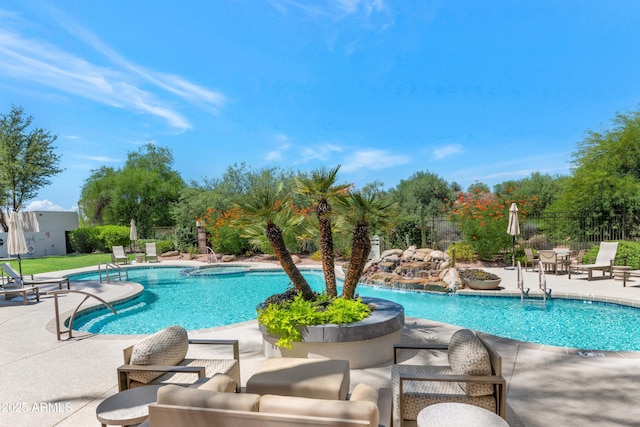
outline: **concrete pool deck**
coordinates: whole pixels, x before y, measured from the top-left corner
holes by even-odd
[[[39,303],[31,302],[26,306],[0,298],[0,352],[2,397],[0,401],[0,426],[99,426],[95,413],[96,406],[105,398],[117,392],[116,368],[122,364],[122,349],[141,339],[136,335],[117,336],[74,333],[74,338],[57,341],[54,322],[54,297],[44,294]],[[636,402],[640,389],[640,352],[595,352],[586,357],[579,355],[576,350],[538,345],[488,336],[503,358],[503,375],[507,381],[507,420],[511,426],[640,426],[640,406]],[[547,275],[547,282],[554,295],[564,293],[584,297],[595,296],[611,301],[626,301],[640,305],[640,279],[635,279],[623,287],[622,282],[598,276],[589,283],[583,273],[568,279],[567,275]],[[190,337],[233,339],[240,340],[242,386],[265,358],[262,353],[262,338],[255,321],[230,326],[190,332]],[[407,318],[403,333],[403,342],[446,342],[457,327],[427,320]],[[102,284],[88,281],[82,288],[72,282],[72,287],[92,292],[107,300],[118,299],[135,291],[136,285],[127,283]],[[360,382],[389,387],[390,363],[371,368],[351,370],[351,388]],[[486,268],[502,277],[503,293],[516,290],[516,271],[499,268]],[[73,310],[84,297],[77,294],[69,294],[59,298],[61,312]],[[537,273],[525,272],[525,287],[537,288]],[[199,262],[162,261],[161,265],[207,265]],[[53,285],[40,287],[43,293],[57,287]],[[50,277],[65,275],[69,271],[46,275]],[[510,319],[496,319],[506,322]]]

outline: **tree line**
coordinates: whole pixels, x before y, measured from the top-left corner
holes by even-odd
[[[640,228],[640,111],[614,115],[609,129],[598,131],[588,130],[584,139],[578,142],[572,156],[572,169],[569,175],[553,175],[535,172],[522,179],[505,181],[490,188],[480,181],[464,189],[455,182],[448,182],[436,174],[428,171],[418,171],[387,190],[383,182],[375,181],[358,188],[349,189],[364,195],[373,195],[397,204],[395,227],[388,234],[389,244],[400,247],[410,244],[424,246],[429,234],[428,219],[437,216],[448,216],[453,221],[465,219],[459,215],[467,205],[486,212],[487,205],[502,207],[508,200],[523,201],[527,215],[538,215],[550,212],[571,212],[576,216],[589,218],[595,223],[628,228],[627,238],[637,239]],[[129,154],[122,168],[104,167],[92,171],[83,184],[78,205],[81,225],[128,225],[131,219],[135,219],[141,236],[147,238],[155,227],[175,227],[181,244],[195,243],[195,220],[206,220],[218,251],[228,253],[242,253],[256,248],[256,241],[242,237],[230,227],[234,210],[241,198],[254,188],[281,185],[293,205],[301,210],[317,208],[310,199],[294,191],[297,181],[304,173],[296,170],[274,167],[255,168],[243,163],[236,163],[217,173],[218,177],[186,182],[173,166],[173,155],[169,148],[148,144]],[[13,107],[10,113],[0,116],[0,202],[3,208],[0,224],[6,229],[7,213],[21,209],[56,174],[62,171],[54,145],[56,136],[40,128],[31,129],[33,119],[25,116],[21,107]],[[289,244],[302,251],[314,249],[313,231],[298,228],[298,236],[286,237]],[[472,243],[489,221],[498,221],[497,217],[487,216],[479,221],[475,231],[471,231],[464,238]],[[337,236],[336,251],[347,250],[348,244]],[[570,226],[566,235],[573,233]]]

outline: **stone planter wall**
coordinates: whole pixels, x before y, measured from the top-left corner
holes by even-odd
[[[303,341],[293,343],[292,349],[279,348],[275,344],[278,338],[268,334],[263,325],[259,326],[263,336],[263,348],[265,357],[296,357],[311,358],[315,357],[348,360],[352,369],[371,367],[393,359],[393,344],[400,342],[402,328],[404,324],[404,308],[399,304],[386,300],[375,298],[363,298],[364,302],[375,304],[377,308],[367,319],[347,325],[321,325],[304,327],[302,331]]]

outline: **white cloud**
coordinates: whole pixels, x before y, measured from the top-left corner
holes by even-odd
[[[216,113],[225,105],[226,97],[222,94],[197,85],[177,76],[145,69],[126,60],[87,30],[72,22],[58,11],[52,9],[52,14],[60,25],[80,41],[85,43],[111,61],[108,66],[100,66],[59,48],[43,40],[29,39],[11,31],[0,25],[0,74],[11,79],[35,83],[42,86],[56,89],[62,92],[85,98],[117,108],[126,109],[159,117],[166,121],[170,126],[183,130],[193,127],[188,119],[171,106],[173,102],[159,98],[169,93],[212,113]],[[148,89],[157,89],[153,93]]]
[[[124,161],[123,159],[114,158],[103,156],[80,156],[80,157],[88,159],[94,161],[105,163],[120,163]]]
[[[46,199],[42,200],[38,200],[32,201],[24,208],[24,211],[78,211],[77,205],[69,209],[66,209]]]
[[[435,159],[439,160],[452,155],[458,154],[463,152],[462,146],[455,144],[451,145],[447,145],[435,150],[434,150],[433,154]]]
[[[388,169],[397,166],[407,164],[411,162],[411,157],[404,155],[396,155],[392,154],[387,150],[377,150],[372,149],[368,150],[362,150],[355,153],[354,155],[350,155],[348,160],[343,165],[341,169],[345,172],[354,172],[361,169],[378,170]]]
[[[301,163],[305,163],[314,160],[319,160],[324,161],[328,160],[333,153],[338,153],[343,151],[342,147],[334,144],[328,143],[322,143],[324,144],[315,145],[310,147],[306,147],[302,150],[301,157]]]

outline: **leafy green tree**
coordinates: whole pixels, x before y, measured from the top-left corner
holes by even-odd
[[[80,209],[82,220],[90,225],[128,225],[131,219],[135,219],[140,237],[148,236],[153,227],[170,226],[175,224],[171,209],[178,201],[185,184],[178,172],[172,169],[173,157],[169,149],[148,144],[136,152],[130,152],[123,168],[119,170],[103,167],[93,172],[85,182],[81,191]]]
[[[244,213],[238,218],[237,223],[240,227],[245,227],[252,229],[258,225],[261,226],[274,252],[285,272],[291,280],[293,285],[302,295],[303,299],[310,300],[314,299],[314,294],[310,286],[294,262],[283,237],[283,227],[296,224],[300,219],[292,218],[292,212],[289,208],[290,197],[283,195],[283,183],[272,186],[255,186],[242,196],[237,204]]]
[[[348,270],[344,280],[342,297],[346,299],[353,299],[357,285],[364,271],[371,248],[371,234],[390,228],[396,215],[397,204],[389,198],[381,198],[374,194],[366,195],[356,192],[351,192],[346,196],[340,198],[338,203],[341,209],[341,213],[353,227],[352,247]]]
[[[296,192],[307,196],[313,201],[318,221],[320,244],[320,249],[325,280],[326,292],[331,297],[337,296],[333,239],[333,233],[331,220],[332,212],[331,200],[336,198],[350,188],[350,184],[336,184],[340,164],[332,169],[322,168],[317,169],[307,174],[300,175],[297,180]]]
[[[51,183],[51,177],[64,170],[59,168],[60,158],[54,151],[56,147],[52,146],[58,137],[40,128],[30,129],[34,119],[30,116],[25,116],[22,108],[13,106],[9,115],[0,115],[0,204],[3,208],[0,214],[0,222],[4,231],[8,230],[7,220],[10,211],[18,211],[27,201],[36,197],[41,188]]]
[[[484,183],[480,182],[475,182],[468,187],[467,192],[468,193],[490,193],[490,189],[488,185]]]
[[[417,172],[408,179],[401,181],[395,189],[390,190],[389,194],[393,199],[399,205],[401,213],[418,217],[421,229],[421,243],[422,247],[426,247],[426,227],[425,218],[439,215],[447,204],[447,202],[455,197],[455,189],[459,187],[456,183],[455,187],[434,173],[426,172]]]
[[[584,226],[578,221],[578,217],[589,219],[591,223],[608,228],[623,230],[627,239],[636,238],[640,235],[638,227],[640,216],[640,112],[636,111],[628,114],[618,114],[613,120],[611,129],[600,132],[588,131],[586,139],[578,143],[578,149],[573,155],[574,174],[562,182],[563,191],[551,205],[550,210],[571,212],[577,217],[571,232],[574,237],[584,233],[596,232],[596,230],[584,230]]]
[[[498,197],[507,194],[517,188],[520,194],[531,200],[530,215],[540,215],[550,206],[562,191],[563,187],[563,181],[567,178],[558,175],[554,176],[537,172],[533,172],[530,176],[518,181],[510,180],[494,185],[493,191]]]

